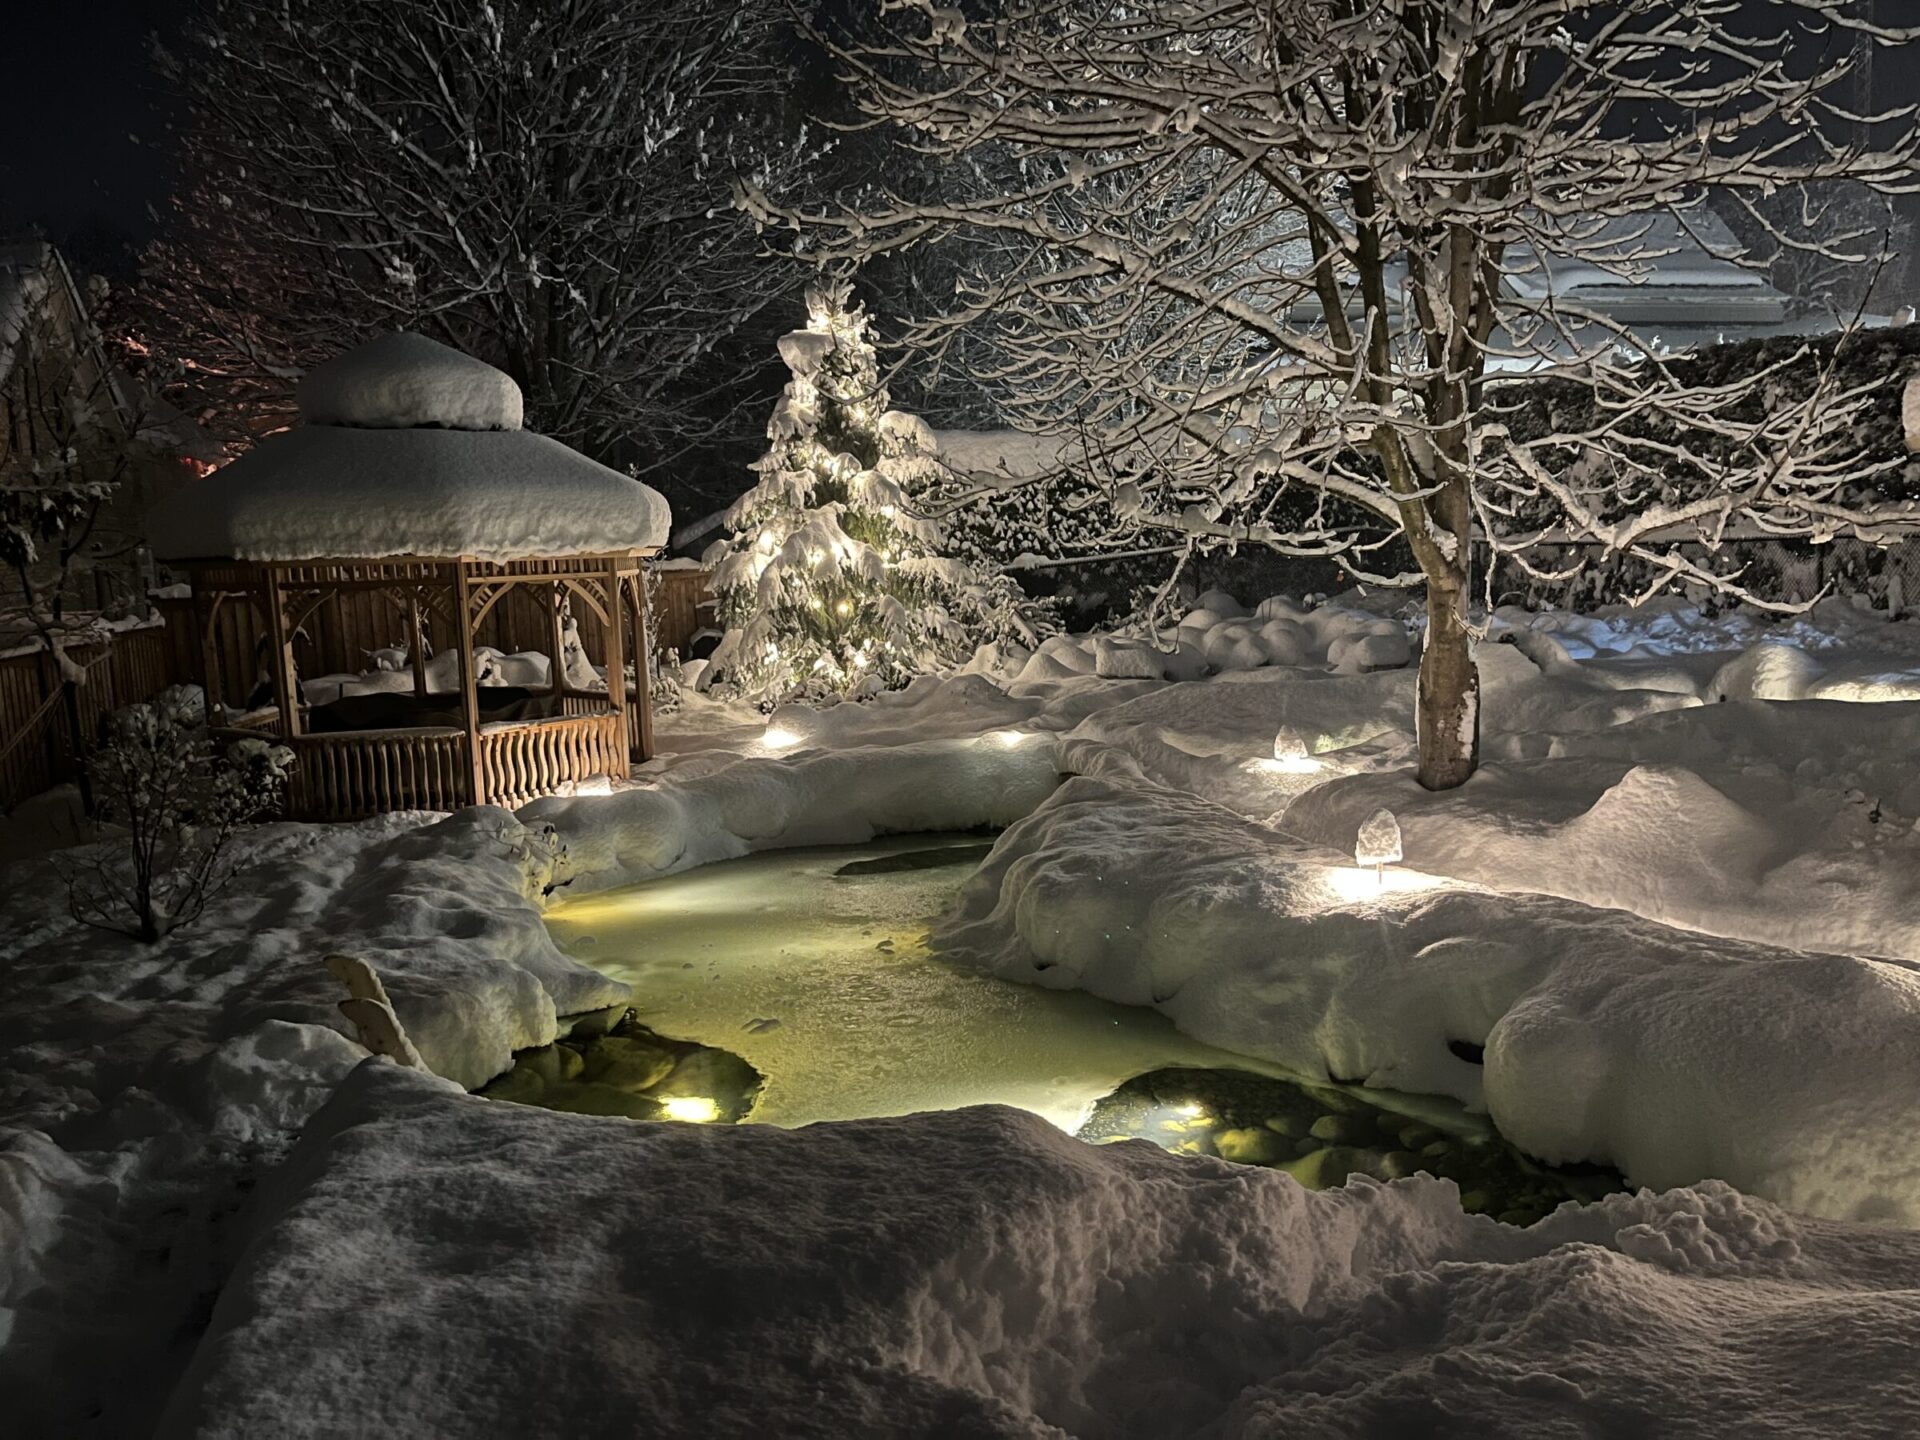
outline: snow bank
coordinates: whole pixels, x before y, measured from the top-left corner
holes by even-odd
[[[1159,1008],[1193,1037],[1308,1074],[1406,1091],[1445,1093],[1487,1110],[1508,1140],[1549,1161],[1608,1161],[1637,1182],[1661,1187],[1713,1177],[1813,1214],[1920,1225],[1920,1068],[1901,1061],[1920,1053],[1920,971],[1892,964],[1711,939],[1548,896],[1498,894],[1397,867],[1379,879],[1344,853],[1305,845],[1179,791],[1081,777],[1002,837],[934,941],[945,957],[1008,978]]]
[[[1920,1236],[1852,1229],[1794,1217],[1716,1184],[1563,1210],[1525,1231],[1463,1214],[1452,1184],[1424,1177],[1313,1193],[1278,1173],[1173,1157],[1140,1142],[1088,1148],[1021,1112],[992,1108],[806,1128],[655,1126],[550,1114],[463,1097],[386,1065],[363,1066],[315,1121],[251,1224],[252,1241],[160,1432],[164,1435],[366,1432],[482,1435],[558,1413],[585,1431],[628,1428],[637,1414],[659,1434],[923,1436],[1389,1434],[1861,1434],[1878,1432],[1917,1399],[1906,1350],[1920,1318]]]
[[[1911,879],[1920,863],[1920,780],[1906,759],[1920,744],[1920,705],[1799,705],[1789,714],[1777,706],[1747,703],[1683,710],[1600,731],[1559,737],[1554,758],[1489,762],[1465,788],[1436,794],[1420,789],[1402,769],[1333,777],[1296,799],[1288,796],[1275,823],[1302,839],[1340,848],[1369,813],[1385,805],[1400,817],[1409,866],[1503,889],[1559,895],[1705,932],[1803,948],[1920,959],[1920,896]]]
[[[1262,601],[1251,614],[1225,592],[1214,591],[1200,597],[1198,606],[1182,619],[1176,631],[1182,643],[1198,650],[1215,671],[1247,670],[1267,665],[1319,665],[1343,674],[1403,667],[1411,662],[1408,630],[1399,621],[1335,602],[1309,608],[1282,596]]]
[[[1266,667],[1223,675],[1201,683],[1156,687],[1093,711],[1067,735],[1062,751],[1067,767],[1078,773],[1109,773],[1116,760],[1163,784],[1193,791],[1250,817],[1264,818],[1283,808],[1292,796],[1348,771],[1400,771],[1413,764],[1415,675],[1411,668],[1343,675],[1307,668]],[[1659,690],[1620,689],[1573,671],[1545,674],[1511,645],[1479,646],[1484,750],[1490,755],[1526,756],[1559,753],[1572,743],[1566,737],[1606,731],[1630,720],[1699,704],[1693,697]],[[1272,763],[1274,741],[1282,726],[1297,734],[1315,760],[1310,770],[1291,770]]]
[[[879,834],[956,830],[1003,825],[1031,813],[1060,781],[1050,737],[997,730],[984,736],[842,750],[786,751],[781,758],[724,760],[717,769],[693,768],[667,774],[657,787],[624,790],[608,796],[541,799],[517,812],[526,824],[554,826],[567,848],[575,893],[636,882],[760,849],[863,842]]]
[[[391,332],[319,364],[302,377],[295,394],[301,417],[308,424],[391,429],[431,426],[472,431],[518,431],[523,425],[523,398],[519,387],[507,374],[484,362],[419,334]]]
[[[192,1333],[195,1305],[218,1284],[220,1225],[246,1181],[365,1055],[336,1007],[345,992],[322,966],[326,954],[345,950],[371,961],[428,1064],[468,1085],[504,1070],[514,1050],[553,1039],[561,1017],[624,1002],[629,988],[562,956],[542,922],[537,897],[554,876],[547,847],[502,809],[474,809],[449,817],[393,816],[355,826],[271,826],[244,837],[255,866],[215,899],[198,922],[149,947],[81,927],[65,914],[64,888],[48,867],[12,867],[0,895],[0,1387],[21,1434],[149,1434],[154,1392],[177,1372],[177,1336]],[[103,1372],[118,1377],[111,1390],[80,1380]]]

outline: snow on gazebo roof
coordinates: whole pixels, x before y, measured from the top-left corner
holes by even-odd
[[[490,561],[655,549],[666,542],[672,518],[661,494],[548,438],[522,429],[522,398],[517,384],[500,370],[422,336],[390,333],[317,366],[303,378],[296,395],[304,424],[264,440],[248,454],[177,494],[150,517],[150,546],[160,559],[308,560],[470,556]]]

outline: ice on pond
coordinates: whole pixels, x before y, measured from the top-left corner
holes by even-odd
[[[852,849],[775,851],[557,905],[547,919],[563,950],[634,987],[637,1018],[662,1033],[734,1051],[768,1078],[752,1119],[786,1126],[996,1103],[1018,1106],[1071,1131],[1078,1128],[1096,1100],[1143,1072],[1167,1066],[1230,1067],[1284,1073],[1183,1036],[1157,1012],[1107,1003],[1082,993],[1047,991],[965,972],[927,955],[926,929],[950,904],[977,859],[978,837],[920,836],[888,839]],[[953,863],[902,868],[860,862],[954,846]]]

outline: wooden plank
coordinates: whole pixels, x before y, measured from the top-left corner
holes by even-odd
[[[606,572],[609,607],[608,642],[606,659],[608,694],[618,725],[617,744],[624,757],[629,745],[629,721],[625,675],[625,652],[621,578],[617,562],[610,563]],[[622,766],[619,778],[625,778],[626,768]]]
[[[281,734],[290,737],[300,735],[299,698],[296,688],[296,669],[280,571],[275,566],[267,569],[267,622],[271,645],[272,677],[276,703],[281,719]]]
[[[468,559],[464,558],[454,565],[455,611],[464,725],[471,759],[468,804],[480,804],[488,801],[483,765],[484,758],[479,741],[480,729],[475,662]]]
[[[653,661],[653,640],[649,632],[645,573],[632,575],[628,591],[628,612],[631,617],[636,638],[636,656],[635,671],[637,692],[634,701],[636,722],[633,755],[643,763],[651,759],[654,752],[653,719],[651,708],[650,672]]]

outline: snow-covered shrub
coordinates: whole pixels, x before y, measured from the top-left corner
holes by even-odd
[[[789,699],[857,696],[900,687],[916,674],[963,660],[997,609],[996,591],[967,565],[939,553],[944,533],[917,503],[937,476],[932,434],[918,418],[890,410],[863,315],[843,282],[809,291],[809,326],[783,336],[778,347],[792,374],[768,426],[769,450],[754,466],[759,481],[726,513],[731,536],[708,550],[724,635],[712,658],[713,671],[728,688],[765,705]]]
[[[100,823],[124,832],[124,845],[107,841],[65,862],[70,912],[81,922],[151,942],[192,921],[242,865],[229,848],[237,829],[276,807],[283,792],[293,756],[287,748],[252,739],[235,742],[221,754],[187,709],[163,702],[129,706],[111,717],[105,742],[89,764]]]

